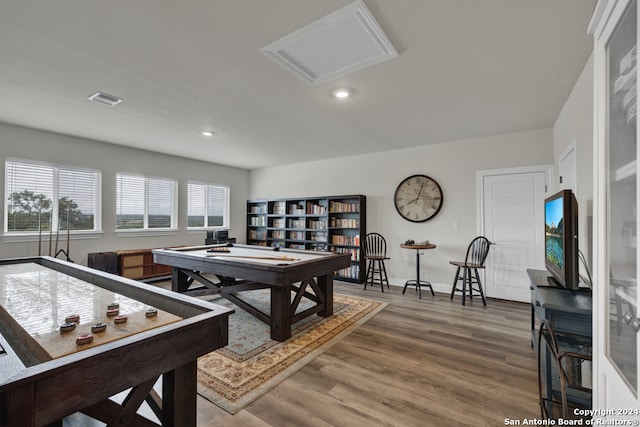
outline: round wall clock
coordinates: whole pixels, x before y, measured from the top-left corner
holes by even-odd
[[[432,218],[440,211],[443,201],[443,195],[442,190],[438,183],[433,179],[425,175],[413,175],[403,180],[398,186],[395,192],[394,199],[395,206],[399,214],[408,221],[415,222],[423,222]]]

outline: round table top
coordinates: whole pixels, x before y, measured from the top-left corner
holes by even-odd
[[[400,247],[408,249],[414,249],[418,250],[427,249],[433,249],[437,247],[436,245],[431,243],[425,244],[419,244],[421,243],[408,245],[403,243],[404,244],[400,244]]]

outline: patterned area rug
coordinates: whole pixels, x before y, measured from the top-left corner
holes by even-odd
[[[226,300],[218,299],[214,303],[237,309],[229,318],[229,345],[224,348],[208,354],[198,359],[198,393],[231,414],[235,413],[268,391],[333,345],[384,308],[387,303],[338,294],[334,294],[334,315],[328,318],[313,316],[294,324],[292,338],[282,343],[270,339],[269,327]],[[250,294],[251,304],[268,313],[269,300],[268,291],[252,291],[243,293],[243,298]],[[301,302],[299,312],[307,307]]]

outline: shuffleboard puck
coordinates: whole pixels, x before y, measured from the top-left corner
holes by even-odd
[[[79,314],[73,314],[65,317],[65,323],[71,323],[69,322],[79,323],[80,318]]]
[[[113,317],[118,315],[119,313],[119,308],[110,308],[112,309],[108,309],[106,313],[107,317]]]
[[[118,309],[119,307],[119,303],[117,303],[113,302],[113,303],[108,304],[107,309],[109,310],[114,309]]]
[[[93,342],[93,335],[91,334],[85,334],[78,336],[76,339],[76,344],[79,345],[84,345]]]
[[[107,327],[108,326],[104,323],[98,323],[93,325],[92,325],[91,329],[92,333],[96,333],[105,331]]]
[[[114,323],[117,324],[121,324],[126,323],[128,319],[126,315],[120,315],[114,318]]]
[[[145,316],[148,317],[153,317],[157,316],[157,310],[154,308],[148,308],[145,313]]]
[[[76,327],[76,323],[74,322],[66,322],[61,325],[60,326],[60,331],[62,332],[66,332],[74,330]]]

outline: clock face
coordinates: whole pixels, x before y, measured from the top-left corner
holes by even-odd
[[[443,200],[443,194],[441,188],[437,182],[428,176],[422,175],[413,175],[403,180],[398,186],[395,192],[394,200],[395,206],[399,214],[404,218],[413,222],[423,222],[432,218],[438,213],[442,206]]]

